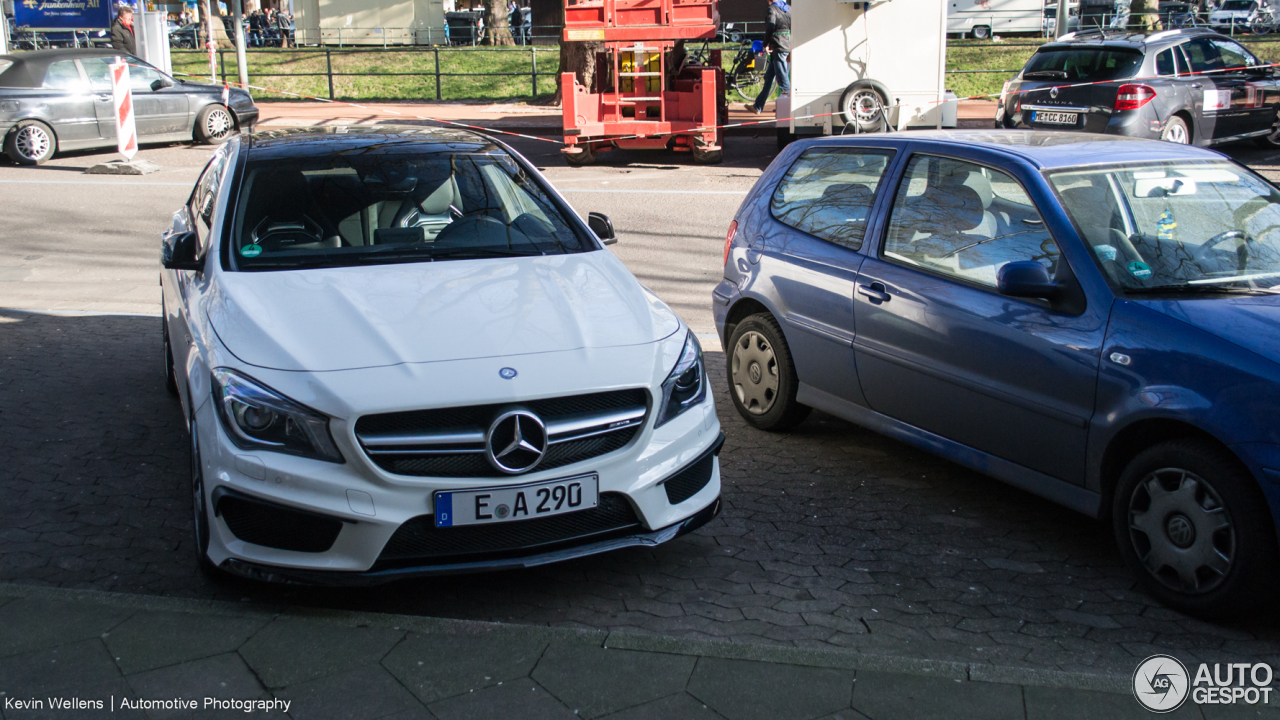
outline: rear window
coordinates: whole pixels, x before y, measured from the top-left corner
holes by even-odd
[[[1134,76],[1142,62],[1142,53],[1122,49],[1089,47],[1085,48],[1053,49],[1039,51],[1031,58],[1023,72],[1024,78],[1033,79],[1036,74],[1047,78],[1074,81],[1105,81],[1126,79]]]

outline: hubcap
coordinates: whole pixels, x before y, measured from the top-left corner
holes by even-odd
[[[212,138],[219,139],[227,135],[230,131],[233,125],[229,114],[224,110],[218,109],[210,113],[206,122],[206,127],[208,135]]]
[[[1202,594],[1217,588],[1226,578],[1234,561],[1235,541],[1233,525],[1220,497],[1207,481],[1188,471],[1176,468],[1165,468],[1148,474],[1135,488],[1129,503],[1129,529],[1134,549],[1148,572],[1168,588],[1186,594]]]
[[[33,160],[37,160],[43,157],[49,152],[51,145],[51,139],[43,129],[37,126],[28,126],[19,130],[15,139],[15,144],[18,151],[23,157]]]
[[[766,414],[775,403],[779,386],[778,365],[774,351],[764,336],[757,332],[751,331],[744,334],[734,346],[731,369],[735,392],[741,406],[754,415]]]

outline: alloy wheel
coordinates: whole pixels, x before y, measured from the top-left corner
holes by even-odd
[[[208,137],[215,139],[222,139],[230,133],[234,124],[228,112],[220,107],[210,112],[206,119],[206,130]]]
[[[31,161],[35,161],[46,156],[52,147],[52,140],[44,129],[36,125],[29,125],[20,129],[14,139],[15,146],[20,154]]]
[[[1189,144],[1188,134],[1185,125],[1178,123],[1171,123],[1165,130],[1162,136],[1162,140],[1178,144]]]
[[[1212,591],[1221,585],[1232,568],[1236,552],[1236,533],[1231,519],[1219,495],[1207,481],[1191,472],[1177,468],[1163,468],[1152,472],[1137,483],[1129,499],[1129,535],[1139,560],[1153,577],[1170,589],[1183,594],[1198,595]]]
[[[779,386],[778,365],[776,354],[766,338],[758,332],[752,331],[744,334],[738,341],[733,350],[731,373],[735,392],[742,407],[754,415],[763,415],[772,408],[777,398]]]

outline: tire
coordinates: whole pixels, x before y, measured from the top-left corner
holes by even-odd
[[[872,82],[865,80],[859,80],[850,85],[843,94],[839,102],[840,116],[845,122],[846,126],[855,127],[858,133],[877,132],[887,128],[888,124],[886,115],[887,99],[884,92]]]
[[[762,430],[780,432],[791,428],[803,421],[812,409],[797,402],[798,377],[786,340],[775,319],[770,315],[761,313],[749,316],[735,327],[726,356],[729,393],[735,407],[748,424]]]
[[[208,554],[210,526],[205,492],[197,426],[193,412],[189,420],[191,475],[191,485],[193,505],[193,537],[198,567],[203,574],[212,579],[219,580],[225,579],[226,574],[209,560]]]
[[[988,26],[975,26],[971,32],[972,38],[976,40],[986,40],[991,38],[991,28]]]
[[[215,145],[221,144],[230,138],[235,132],[235,121],[228,108],[220,104],[210,104],[201,110],[197,115],[193,130],[193,138],[202,144]]]
[[[1276,129],[1276,131],[1271,134],[1260,137],[1254,138],[1254,144],[1260,147],[1270,149],[1280,148],[1280,129]]]
[[[595,164],[596,160],[596,154],[593,148],[589,143],[578,146],[582,148],[582,152],[578,153],[562,153],[565,160],[568,165],[574,167],[581,167]]]
[[[163,316],[163,304],[162,306],[162,336],[164,360],[165,378],[165,386],[168,393],[176,398],[179,395],[173,357],[167,323]]]
[[[1150,593],[1167,606],[1199,617],[1222,618],[1249,611],[1271,598],[1274,573],[1280,566],[1276,530],[1265,500],[1254,479],[1229,452],[1209,442],[1195,439],[1165,441],[1138,454],[1123,471],[1112,499],[1112,527],[1122,556]]]
[[[723,149],[710,150],[706,150],[694,145],[692,148],[692,155],[694,163],[700,165],[709,165],[720,164],[723,159]]]
[[[57,138],[51,128],[44,123],[36,120],[26,120],[18,122],[4,140],[4,149],[9,158],[18,165],[33,166],[43,164],[53,157],[57,149]]]
[[[1184,119],[1178,116],[1172,116],[1161,131],[1160,139],[1164,141],[1180,144],[1190,144],[1190,131]]]

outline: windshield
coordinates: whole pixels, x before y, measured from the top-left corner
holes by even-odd
[[[1111,280],[1128,293],[1165,289],[1180,291],[1280,290],[1280,194],[1262,179],[1234,164],[1209,162],[1205,163],[1173,163],[1054,173],[1049,177],[1082,237],[1092,249],[1096,261]]]
[[[232,234],[233,265],[243,270],[352,265],[388,262],[411,262],[500,256],[565,254],[594,250],[597,246],[568,223],[557,206],[508,154],[499,150],[474,152],[424,152],[422,143],[397,143],[320,157],[249,160],[241,188]]]
[[[1033,78],[1038,74],[1074,81],[1106,81],[1130,78],[1137,72],[1143,58],[1141,53],[1119,49],[1080,48],[1070,49],[1043,50],[1032,56],[1023,72],[1024,77]]]
[[[1255,4],[1250,0],[1228,0],[1221,5],[1220,9],[1226,11],[1245,11],[1254,10]]]

